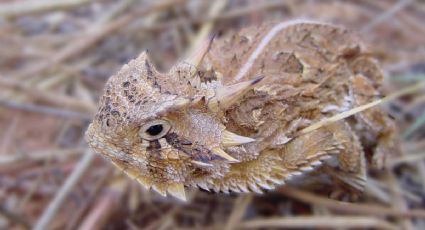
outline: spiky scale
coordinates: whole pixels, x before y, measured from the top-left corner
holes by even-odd
[[[184,185],[180,183],[176,183],[168,185],[167,190],[169,194],[183,201],[186,201],[186,196],[185,192]]]
[[[154,184],[153,186],[152,184],[152,189],[162,196],[164,197],[168,194],[166,194],[167,190],[166,185]]]
[[[144,177],[140,176],[141,177],[137,177],[137,181],[147,190],[149,190],[152,186],[152,182],[148,179]]]
[[[248,183],[248,186],[252,191],[256,193],[261,194],[263,193],[261,189],[257,186],[256,182],[250,182],[252,183]]]
[[[214,154],[230,162],[235,163],[240,161],[236,159],[231,156],[220,148],[213,148],[212,150],[213,154]]]
[[[237,146],[248,143],[254,142],[255,140],[255,139],[238,135],[229,131],[225,130],[223,133],[222,139],[222,143],[224,147],[228,147]]]

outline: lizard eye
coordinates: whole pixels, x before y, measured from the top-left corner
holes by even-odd
[[[139,132],[140,137],[144,139],[149,141],[158,139],[162,137],[167,134],[171,127],[170,123],[164,120],[155,120],[147,123],[142,126]]]

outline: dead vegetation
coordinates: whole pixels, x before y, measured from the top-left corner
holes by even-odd
[[[158,67],[165,70],[182,57],[194,52],[202,41],[211,34],[219,35],[244,26],[263,22],[301,18],[315,19],[343,25],[356,31],[371,45],[370,55],[377,57],[387,74],[386,92],[398,92],[409,85],[422,84],[425,77],[425,2],[417,0],[348,1],[272,1],[236,0],[205,1],[189,0],[136,1],[132,0],[119,1],[109,0],[25,1],[16,0],[0,2],[0,229],[200,229],[266,229],[270,228],[371,229],[425,229],[425,223],[425,101],[424,88],[408,95],[395,99],[384,105],[398,123],[401,132],[403,155],[389,159],[387,171],[371,173],[365,196],[357,203],[344,203],[328,199],[328,194],[315,194],[295,188],[285,187],[261,196],[213,194],[195,190],[188,194],[190,202],[182,203],[171,198],[165,199],[152,192],[146,192],[135,182],[128,179],[101,158],[88,150],[83,139],[83,134],[96,106],[97,99],[107,78],[146,48]]]

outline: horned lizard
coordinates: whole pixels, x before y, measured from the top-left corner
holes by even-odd
[[[266,24],[260,27],[250,27],[214,40],[205,55],[198,55],[177,64],[167,73],[157,72],[146,52],[122,67],[120,71],[108,80],[97,113],[86,134],[89,145],[146,188],[151,188],[165,196],[169,194],[185,201],[185,187],[196,187],[217,192],[262,192],[284,184],[296,175],[325,174],[333,183],[342,184],[357,191],[364,189],[367,173],[367,164],[382,167],[385,157],[397,148],[395,126],[390,117],[381,108],[373,108],[349,118],[301,135],[300,130],[318,121],[382,97],[383,74],[375,60],[371,58],[366,47],[355,34],[341,27],[322,23],[303,21],[292,21]]]

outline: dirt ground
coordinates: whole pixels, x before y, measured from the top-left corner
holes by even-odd
[[[91,154],[82,136],[95,111],[106,80],[122,66],[144,50],[148,50],[158,69],[165,71],[196,47],[197,38],[207,35],[220,34],[250,25],[256,25],[269,21],[282,21],[301,18],[342,25],[358,33],[370,47],[370,54],[377,59],[385,72],[385,91],[392,93],[425,80],[425,2],[421,0],[333,1],[289,0],[285,1],[227,0],[209,1],[203,0],[162,0],[158,1],[116,0],[26,0],[2,0],[0,4],[0,229],[255,229],[353,229],[425,229],[425,88],[382,105],[398,123],[403,154],[389,159],[388,166],[384,171],[370,174],[365,194],[355,203],[346,203],[329,199],[327,194],[319,194],[293,187],[286,187],[260,195],[217,194],[194,190],[189,191],[189,201],[185,203],[144,190],[134,181],[126,177],[100,156]]]

